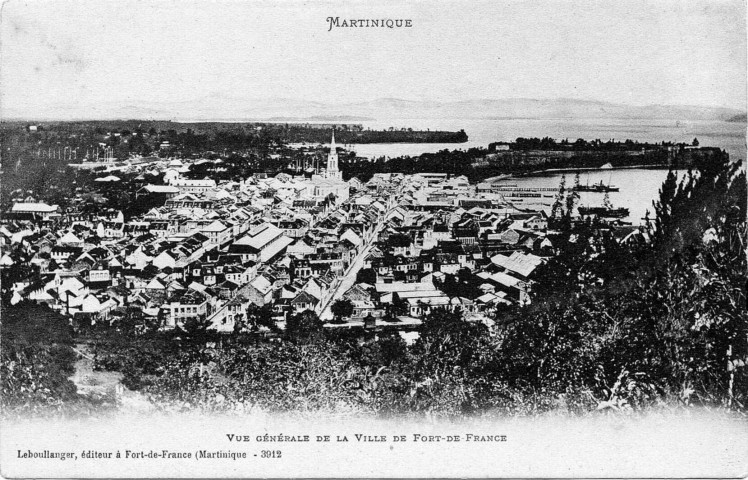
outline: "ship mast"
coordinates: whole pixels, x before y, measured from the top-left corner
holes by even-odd
[[[609,210],[613,208],[613,207],[610,201],[609,193],[606,190],[604,197],[603,206],[607,209]]]

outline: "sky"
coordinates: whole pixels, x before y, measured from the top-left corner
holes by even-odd
[[[112,105],[147,106],[182,103],[187,111],[191,102],[234,102],[246,99],[299,99],[330,103],[362,102],[380,98],[438,101],[490,98],[581,99],[636,105],[663,104],[725,107],[746,110],[746,8],[743,1],[660,0],[602,1],[357,1],[248,1],[42,0],[35,1],[5,0],[0,25],[0,113],[4,116],[40,116],[53,111],[85,111],[95,118]],[[329,32],[326,17],[412,19],[412,28],[334,28]]]

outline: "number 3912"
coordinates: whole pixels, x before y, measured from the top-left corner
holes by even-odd
[[[282,454],[283,453],[279,450],[262,450],[261,453],[261,458],[281,458]]]

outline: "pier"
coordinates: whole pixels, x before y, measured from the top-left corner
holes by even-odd
[[[507,192],[557,192],[559,188],[547,187],[509,187],[493,186],[492,190],[500,192],[504,191]]]

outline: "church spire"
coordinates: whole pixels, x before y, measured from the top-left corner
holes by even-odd
[[[339,179],[341,175],[338,169],[338,158],[335,141],[334,132],[333,128],[330,146],[330,151],[328,155],[326,174],[327,178],[334,178]]]

